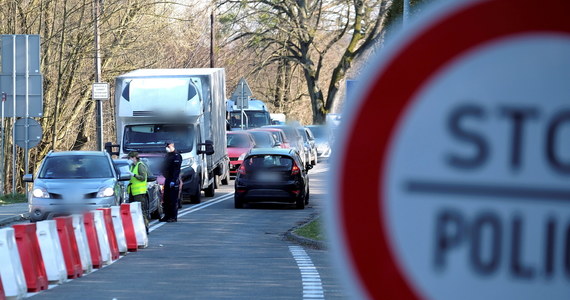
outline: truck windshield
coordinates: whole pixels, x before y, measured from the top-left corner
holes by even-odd
[[[147,124],[145,125],[131,125],[125,127],[124,138],[124,152],[126,153],[130,151],[147,152],[165,152],[165,142],[174,142],[176,149],[181,152],[189,152],[193,149],[194,133],[194,129],[192,125],[180,124]]]
[[[243,121],[245,128],[256,128],[271,124],[270,114],[265,111],[243,111],[247,116]],[[232,111],[230,114],[230,124],[231,128],[241,128],[241,111]]]

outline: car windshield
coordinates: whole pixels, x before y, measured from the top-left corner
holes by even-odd
[[[304,129],[302,128],[298,128],[297,130],[300,136],[302,137],[303,141],[307,142],[308,140],[307,134],[306,133]]]
[[[164,152],[165,144],[167,142],[174,142],[176,149],[182,152],[189,152],[193,149],[194,133],[193,125],[179,124],[147,124],[145,125],[131,125],[125,127],[124,142],[124,147],[123,152],[128,153],[129,151],[148,152]]]
[[[328,128],[325,126],[309,126],[309,128],[314,136],[316,140],[328,140],[329,138],[329,133],[330,135]]]
[[[273,147],[275,143],[272,137],[272,135],[266,132],[252,132],[254,131],[250,132],[254,139],[256,146],[254,147],[259,148],[269,148]]]
[[[262,126],[271,124],[270,117],[269,113],[265,111],[244,111],[246,116],[243,121],[245,127],[250,128],[257,128]],[[235,111],[230,113],[230,126],[233,128],[240,128],[242,120],[241,119],[241,111]]]
[[[102,178],[109,178],[114,177],[107,157],[98,155],[67,155],[65,156],[55,156],[47,157],[41,170],[38,177],[44,179],[79,179]]]
[[[244,134],[228,134],[227,137],[227,147],[242,148],[246,148],[250,147],[250,145],[249,138]]]
[[[286,156],[278,155],[254,155],[245,159],[243,163],[245,166],[246,171],[253,170],[260,170],[283,171],[287,171],[291,170],[293,165],[293,161],[290,157]]]

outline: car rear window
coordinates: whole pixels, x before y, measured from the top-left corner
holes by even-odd
[[[70,155],[68,156],[59,156],[47,157],[45,162],[39,174],[39,178],[48,179],[77,179],[100,178],[109,178],[113,177],[110,164],[107,158],[103,156],[89,155]]]
[[[258,170],[262,169],[266,170],[283,171],[287,171],[291,170],[293,165],[293,161],[290,157],[286,156],[278,155],[256,155],[248,157],[243,163],[245,166],[246,170]]]

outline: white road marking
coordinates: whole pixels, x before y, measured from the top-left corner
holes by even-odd
[[[198,211],[209,206],[225,201],[232,198],[233,197],[233,193],[229,194],[227,194],[210,200],[196,205],[185,209],[180,210],[178,213],[178,217],[181,217],[193,212]],[[159,228],[165,224],[167,224],[164,222],[160,222],[157,220],[155,220],[149,223],[149,232],[151,232]]]
[[[322,283],[318,271],[313,264],[310,258],[303,248],[299,246],[289,246],[289,249],[295,260],[296,261],[301,274],[303,289],[303,299],[324,299],[324,292],[322,287]]]

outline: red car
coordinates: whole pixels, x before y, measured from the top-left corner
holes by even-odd
[[[248,132],[244,131],[231,131],[227,133],[227,147],[228,155],[230,159],[230,176],[236,176],[237,170],[243,161],[246,152],[247,152],[256,145],[253,138]]]
[[[272,133],[272,134],[276,141],[280,143],[280,147],[286,149],[292,148],[291,147],[289,141],[286,136],[284,131],[282,129],[274,128],[255,128],[257,129],[252,129],[252,131],[266,131]]]

